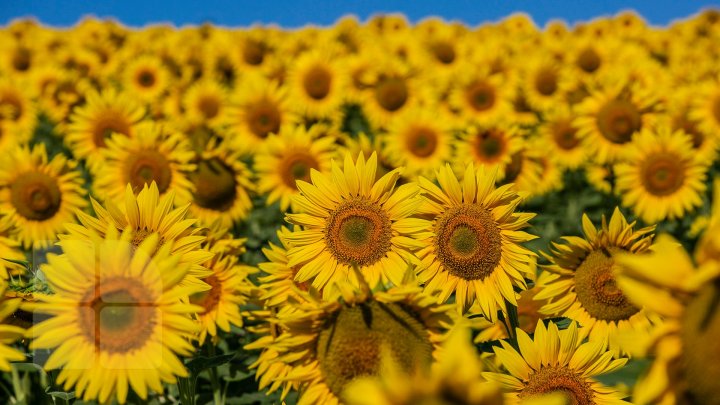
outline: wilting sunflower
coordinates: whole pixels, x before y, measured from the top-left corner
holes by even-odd
[[[59,154],[49,160],[43,143],[32,148],[20,146],[11,149],[0,158],[0,211],[4,213],[12,228],[11,233],[13,237],[20,241],[25,248],[50,246],[57,238],[57,233],[63,230],[64,224],[75,221],[75,211],[80,210],[87,206],[81,173],[76,168],[76,163]]]
[[[119,200],[123,198],[127,184],[137,194],[147,185],[155,182],[160,193],[174,192],[179,200],[186,201],[190,199],[193,186],[186,176],[196,167],[190,163],[194,155],[187,140],[181,134],[172,132],[168,128],[153,122],[144,122],[137,125],[135,136],[132,138],[116,135],[107,141],[107,148],[102,150],[103,164],[98,167],[93,185],[96,195],[103,199]]]
[[[325,118],[335,112],[344,100],[344,89],[348,85],[343,67],[338,63],[338,59],[332,55],[323,53],[319,51],[313,51],[302,55],[295,61],[294,66],[288,75],[288,85],[291,91],[293,103],[291,107],[298,113],[313,118]]]
[[[254,268],[240,264],[238,256],[218,254],[204,265],[213,272],[202,280],[210,286],[210,290],[197,292],[190,297],[190,302],[202,308],[195,316],[201,325],[199,343],[202,345],[209,334],[214,339],[218,334],[218,329],[230,333],[231,324],[240,327],[244,324],[240,310],[240,306],[246,304],[253,288],[247,277],[254,272]]]
[[[226,123],[232,136],[231,140],[239,151],[246,153],[251,153],[271,134],[278,134],[284,126],[293,121],[292,117],[287,104],[287,91],[285,86],[280,86],[277,82],[269,80],[263,77],[250,76],[242,82],[241,88],[231,100]]]
[[[251,181],[251,174],[248,168],[240,159],[240,154],[225,144],[213,144],[208,145],[207,151],[202,153],[201,158],[197,162],[197,168],[189,177],[194,187],[190,210],[194,217],[198,218],[205,226],[209,226],[218,221],[226,228],[238,221],[246,218],[252,206],[249,193],[254,187]]]
[[[132,228],[121,233],[110,225],[103,239],[94,233],[87,240],[61,240],[62,255],[48,255],[48,263],[41,268],[54,294],[37,296],[41,302],[33,306],[34,311],[48,314],[52,317],[32,327],[30,334],[34,339],[31,344],[31,349],[54,349],[44,366],[46,370],[61,369],[56,381],[68,390],[74,387],[77,395],[87,401],[95,399],[105,403],[115,397],[120,404],[126,402],[129,386],[143,399],[147,398],[149,389],[159,393],[164,391],[162,382],[175,383],[177,377],[185,377],[189,374],[177,356],[189,356],[195,350],[189,340],[199,328],[189,315],[199,311],[200,307],[182,302],[179,298],[193,294],[193,289],[180,287],[178,283],[185,277],[189,265],[180,263],[180,256],[173,255],[170,244],[162,245],[159,234],[148,235],[140,244],[134,243],[135,236]]]
[[[349,405],[402,405],[425,404],[444,404],[453,403],[471,405],[503,405],[503,400],[499,385],[486,382],[481,374],[485,368],[471,342],[471,337],[467,328],[458,328],[451,332],[444,344],[442,355],[430,373],[421,373],[421,370],[412,370],[412,374],[402,370],[401,365],[394,364],[391,358],[385,357],[386,361],[378,376],[360,378],[348,385],[343,395],[344,402]]]
[[[335,137],[325,136],[322,126],[317,124],[307,131],[301,126],[287,126],[277,135],[271,135],[256,154],[254,166],[258,178],[257,192],[267,195],[267,205],[279,201],[282,212],[287,210],[291,205],[291,197],[299,193],[296,183],[298,179],[309,183],[311,170],[327,173],[330,169],[330,163],[335,154]]]
[[[402,372],[428,371],[435,358],[440,358],[438,351],[441,345],[444,331],[452,326],[451,307],[436,304],[434,298],[422,294],[419,288],[412,287],[394,288],[386,292],[360,293],[347,286],[343,290],[342,300],[336,295],[323,301],[311,298],[290,305],[293,309],[279,312],[276,320],[282,332],[276,339],[261,338],[245,349],[262,349],[275,355],[255,364],[261,377],[297,386],[300,393],[298,405],[321,403],[326,404],[338,404],[345,389],[358,378],[378,375],[381,370],[383,354],[390,358]],[[279,388],[279,384],[270,390]]]
[[[552,256],[547,256],[551,264],[545,267],[547,271],[554,273],[558,276],[546,279],[541,286],[541,290],[534,298],[549,300],[540,310],[543,314],[550,316],[562,316],[578,322],[591,340],[603,341],[616,354],[627,354],[618,340],[619,335],[629,330],[649,332],[652,325],[647,313],[643,308],[633,305],[617,286],[614,274],[617,264],[614,256],[620,253],[641,254],[647,250],[652,242],[654,226],[634,230],[635,223],[629,224],[617,207],[607,223],[603,215],[601,229],[597,229],[585,214],[582,219],[584,237],[564,236],[565,244],[553,243],[551,250]]]
[[[416,269],[419,279],[425,286],[426,291],[437,293],[437,300],[444,303],[454,291],[457,310],[464,312],[477,302],[479,312],[491,320],[495,319],[498,310],[506,311],[505,301],[517,306],[515,288],[526,289],[525,277],[534,271],[533,253],[519,244],[536,238],[522,230],[536,214],[514,212],[521,199],[510,184],[495,189],[496,171],[488,171],[483,167],[477,170],[470,163],[466,168],[462,182],[458,181],[448,164],[435,173],[440,187],[423,177],[418,178],[425,202],[423,206],[432,220],[413,218],[402,221],[400,226],[408,232],[415,234],[424,246],[416,253],[420,261]]]
[[[97,152],[106,147],[106,141],[111,135],[116,133],[131,137],[134,136],[134,126],[144,118],[146,112],[144,107],[127,93],[119,93],[109,88],[101,93],[93,91],[86,94],[86,104],[73,110],[66,136],[65,141],[73,152],[74,156],[79,159],[86,159],[92,169],[99,163]]]
[[[549,155],[555,158],[555,161],[561,168],[576,169],[583,165],[588,159],[588,154],[578,135],[578,130],[573,124],[573,116],[569,108],[561,106],[557,106],[545,112],[545,119],[539,127],[539,133],[544,145],[547,150]]]
[[[553,321],[547,327],[539,320],[532,339],[522,329],[516,329],[519,350],[501,340],[502,347],[493,347],[497,358],[509,374],[486,372],[482,374],[485,379],[499,383],[506,391],[506,404],[513,405],[538,396],[560,392],[565,398],[567,403],[589,405],[627,404],[620,393],[599,383],[594,377],[614,371],[624,366],[628,359],[613,359],[613,353],[605,351],[605,344],[601,341],[591,340],[583,344],[584,336],[578,332],[577,324],[572,322],[567,330],[559,330]]]
[[[376,181],[377,157],[374,153],[367,161],[361,152],[355,163],[347,153],[342,168],[333,160],[331,172],[326,174],[311,169],[312,184],[301,180],[296,183],[301,193],[293,198],[300,213],[287,215],[287,221],[305,228],[288,234],[286,239],[292,245],[288,252],[289,266],[300,266],[295,279],[300,282],[312,280],[312,285],[318,289],[349,280],[356,285],[366,282],[373,288],[380,283],[392,282],[396,286],[402,284],[408,270],[408,262],[413,257],[411,250],[417,247],[417,243],[405,235],[400,222],[416,212],[420,200],[416,198],[419,190],[415,184],[408,184],[395,188],[396,183],[402,170],[396,168]],[[351,269],[356,265],[366,281],[357,280],[357,274]]]
[[[456,142],[456,159],[453,166],[457,172],[462,172],[468,163],[473,163],[479,166],[483,166],[498,172],[498,180],[502,180],[505,176],[506,167],[512,163],[513,156],[523,148],[523,138],[516,127],[503,122],[497,122],[491,125],[471,127],[467,133],[463,135],[460,141]]]
[[[666,218],[677,219],[702,204],[701,194],[706,190],[705,180],[708,162],[699,161],[694,154],[690,137],[682,132],[671,132],[668,127],[658,127],[656,131],[646,129],[639,133],[634,139],[628,150],[628,162],[615,165],[617,191],[623,196],[623,205],[629,207],[647,223],[654,223]]]
[[[394,167],[405,167],[404,175],[410,178],[420,175],[427,176],[431,175],[434,168],[451,160],[453,135],[444,115],[431,114],[419,108],[407,110],[393,120],[388,127],[388,133],[383,138],[386,149],[386,153]]]
[[[665,404],[698,403],[713,405],[720,404],[718,356],[717,343],[720,332],[720,314],[717,310],[718,284],[720,269],[717,260],[709,260],[695,264],[680,244],[670,236],[660,234],[650,253],[643,255],[618,255],[618,260],[623,266],[623,270],[618,276],[618,285],[636,305],[642,305],[663,317],[665,323],[657,329],[651,339],[636,340],[635,344],[647,355],[653,356],[654,360],[648,371],[634,386],[633,402],[639,404]]]
[[[170,77],[169,73],[158,57],[149,55],[143,55],[129,62],[123,69],[122,73],[124,88],[130,91],[139,98],[148,103],[158,99],[166,89],[170,81]]]
[[[201,247],[206,238],[199,234],[200,229],[194,225],[197,220],[188,216],[189,205],[173,209],[175,195],[171,192],[160,196],[157,185],[154,181],[148,188],[146,184],[136,197],[129,183],[125,191],[124,199],[118,200],[124,202],[123,210],[111,200],[106,200],[104,207],[92,198],[91,202],[95,217],[83,212],[77,213],[80,224],[66,224],[67,234],[60,235],[60,240],[89,239],[95,234],[104,236],[110,227],[125,232],[131,232],[132,242],[136,247],[152,234],[159,234],[159,246],[169,245],[172,255],[179,257],[180,264],[189,266],[186,277],[181,280],[181,284],[199,286],[207,289],[208,285],[200,280],[211,272],[202,265],[214,255]]]
[[[626,146],[631,142],[633,135],[648,127],[656,118],[657,100],[649,91],[639,86],[616,84],[603,89],[596,90],[579,105],[576,111],[577,117],[573,122],[588,151],[598,163],[613,163],[626,158],[627,150]]]

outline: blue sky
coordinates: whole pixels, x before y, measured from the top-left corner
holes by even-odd
[[[675,19],[691,15],[702,9],[719,3],[706,0],[661,0],[629,1],[607,0],[517,0],[513,1],[493,0],[423,0],[407,1],[385,0],[284,0],[280,1],[246,0],[93,0],[0,0],[0,25],[19,17],[33,16],[45,24],[57,26],[71,26],[83,16],[89,14],[104,17],[113,17],[128,25],[137,26],[160,22],[171,22],[177,25],[196,24],[207,22],[229,26],[246,26],[258,23],[266,24],[273,23],[286,27],[297,27],[310,23],[321,25],[330,25],[343,15],[354,14],[362,19],[377,13],[388,12],[403,12],[413,21],[434,15],[475,25],[487,21],[495,21],[516,11],[523,11],[531,15],[540,26],[551,19],[560,18],[570,22],[586,20],[599,16],[611,15],[628,8],[638,11],[652,24],[664,25]]]

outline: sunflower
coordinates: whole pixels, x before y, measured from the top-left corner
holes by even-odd
[[[231,140],[238,150],[249,153],[254,151],[270,134],[278,134],[283,127],[294,121],[294,117],[290,113],[287,100],[287,91],[286,87],[262,77],[251,76],[243,81],[240,90],[232,97],[226,121]]]
[[[11,372],[11,361],[25,361],[27,356],[9,345],[20,339],[24,336],[26,331],[21,327],[5,323],[0,325],[0,371]],[[4,320],[17,311],[22,303],[22,299],[18,298],[7,298],[6,291],[8,285],[4,279],[0,281],[0,297],[4,297],[0,302],[0,321]]]
[[[258,267],[264,274],[258,277],[259,286],[263,290],[260,298],[266,307],[277,308],[286,305],[288,301],[292,299],[299,300],[305,292],[309,291],[310,287],[309,283],[305,282],[296,282],[294,279],[298,269],[297,265],[293,267],[288,265],[289,261],[287,252],[291,245],[287,241],[287,235],[292,232],[283,226],[277,233],[281,244],[280,246],[273,244],[271,241],[267,247],[262,249],[264,256],[269,261],[258,264]]]
[[[398,115],[403,111],[411,108],[419,102],[419,86],[411,75],[408,68],[398,61],[392,60],[382,60],[379,66],[373,66],[372,72],[368,72],[370,88],[366,90],[364,99],[362,103],[363,111],[374,127],[383,127],[394,117]]]
[[[423,247],[416,253],[420,261],[416,269],[420,283],[424,283],[426,291],[437,293],[438,302],[445,302],[454,291],[457,311],[464,312],[477,302],[479,312],[492,321],[496,317],[498,310],[506,311],[505,301],[517,306],[515,288],[526,289],[525,277],[530,275],[534,268],[534,254],[519,244],[536,238],[522,230],[536,214],[514,212],[521,199],[510,184],[495,189],[496,170],[487,171],[484,166],[476,171],[472,163],[467,165],[462,182],[458,181],[448,164],[435,173],[440,187],[423,177],[418,178],[425,202],[424,207],[432,220],[414,218],[402,221],[402,227],[417,236]]]
[[[288,85],[292,95],[293,109],[299,114],[314,118],[324,118],[337,110],[344,100],[344,92],[347,85],[347,76],[342,65],[337,62],[337,58],[330,54],[325,54],[318,51],[311,51],[302,55],[297,59],[288,75]]]
[[[615,165],[617,191],[623,196],[623,205],[630,207],[647,223],[653,223],[667,218],[672,219],[680,218],[686,213],[703,204],[701,196],[706,189],[705,181],[707,169],[707,163],[698,160],[693,153],[691,138],[682,132],[671,132],[668,127],[658,127],[656,132],[646,129],[639,133],[634,139],[628,150],[628,162]]]
[[[167,128],[153,122],[143,122],[137,126],[134,138],[116,135],[109,139],[106,148],[102,150],[103,164],[97,169],[94,184],[95,194],[104,199],[119,200],[123,198],[128,183],[136,194],[152,182],[156,182],[160,195],[172,191],[183,201],[189,200],[193,186],[186,176],[196,168],[190,163],[194,156],[187,141],[182,134],[169,132]]]
[[[311,298],[292,304],[292,309],[278,312],[276,321],[282,332],[276,339],[260,339],[244,348],[249,349],[261,349],[274,355],[254,364],[261,378],[268,378],[289,385],[295,385],[300,393],[298,405],[319,403],[328,404],[338,404],[344,390],[358,378],[378,375],[381,369],[383,352],[393,361],[402,372],[409,373],[416,370],[428,371],[435,358],[439,357],[444,331],[452,326],[453,318],[449,306],[436,304],[434,299],[421,293],[418,287],[394,288],[385,292],[361,293],[346,285],[343,289],[342,300],[337,294],[323,301]],[[280,388],[278,383],[270,391]]]
[[[171,191],[161,196],[156,183],[152,182],[150,186],[146,184],[136,196],[128,183],[123,199],[124,205],[121,209],[110,199],[105,201],[105,206],[90,198],[95,217],[83,212],[77,213],[80,224],[66,224],[67,234],[60,235],[61,240],[89,239],[95,234],[105,237],[109,227],[125,232],[131,232],[133,245],[139,245],[151,234],[158,234],[160,246],[169,245],[173,255],[179,257],[180,264],[189,266],[186,277],[180,282],[184,285],[195,285],[207,289],[207,285],[200,280],[211,273],[202,265],[214,255],[201,247],[206,238],[199,234],[200,229],[194,226],[196,219],[188,217],[189,205],[173,209],[175,196]]]
[[[22,274],[25,270],[23,266],[15,262],[26,260],[26,256],[21,249],[21,243],[13,238],[11,236],[10,232],[12,228],[11,224],[5,217],[0,220],[0,280],[6,280],[12,275]]]
[[[464,73],[452,84],[449,97],[449,103],[455,109],[459,110],[462,117],[468,122],[474,122],[484,125],[495,121],[512,112],[511,98],[512,94],[512,86],[507,83],[503,74],[499,72],[494,72],[489,64],[480,61],[475,63],[466,62],[457,70]]]
[[[682,131],[689,135],[692,139],[692,144],[695,154],[700,161],[714,161],[718,155],[718,149],[720,146],[720,138],[707,131],[701,129],[700,121],[696,120],[691,113],[693,106],[693,102],[696,100],[698,91],[697,86],[691,86],[678,89],[674,91],[673,96],[668,101],[667,113],[665,118],[669,119],[670,123],[661,125],[669,125],[673,132]]]
[[[537,111],[545,111],[563,102],[563,98],[569,89],[572,82],[568,76],[567,68],[551,56],[543,53],[530,58],[523,73],[522,90],[530,107]]]
[[[392,120],[388,128],[388,132],[383,138],[386,149],[386,153],[394,167],[405,167],[405,175],[411,179],[419,175],[430,176],[433,168],[452,160],[452,151],[453,134],[444,115],[431,114],[420,108],[408,110]]]
[[[548,157],[543,155],[542,149],[535,147],[536,142],[526,141],[523,148],[512,155],[509,163],[505,169],[505,175],[501,182],[502,184],[513,183],[516,191],[523,194],[528,198],[534,196],[541,195],[556,187],[561,180],[555,167],[553,162]]]
[[[207,227],[218,220],[224,228],[231,227],[234,223],[246,218],[252,206],[249,193],[255,188],[250,180],[251,174],[248,168],[240,159],[240,154],[223,143],[217,145],[213,143],[209,145],[196,164],[197,169],[189,177],[194,187],[191,203],[190,212],[196,217]]]
[[[301,282],[312,280],[313,287],[320,289],[338,282],[349,280],[356,285],[363,282],[356,277],[361,274],[372,289],[381,282],[401,285],[408,271],[408,263],[413,257],[411,250],[417,247],[417,243],[405,235],[401,223],[415,213],[420,202],[416,197],[419,191],[416,185],[408,184],[394,188],[402,170],[396,168],[376,181],[377,157],[374,153],[367,161],[361,152],[356,162],[346,153],[343,169],[333,160],[331,173],[322,173],[311,169],[311,183],[300,180],[296,182],[301,193],[293,198],[300,213],[286,215],[287,221],[305,228],[286,235],[288,242],[292,245],[288,252],[289,266],[299,266],[295,280]],[[353,266],[359,267],[359,275],[352,271]]]
[[[185,113],[183,119],[189,127],[204,126],[210,128],[215,128],[225,122],[228,111],[229,96],[227,90],[217,82],[209,79],[199,81],[190,86],[183,95],[182,104]]]
[[[573,115],[569,108],[565,107],[561,104],[545,112],[543,121],[540,125],[538,131],[549,156],[554,156],[557,164],[562,168],[573,169],[577,169],[585,163],[588,159],[588,154],[578,135],[578,130],[573,124]]]
[[[652,242],[654,226],[634,230],[635,223],[629,224],[617,207],[607,223],[603,215],[601,229],[597,229],[585,214],[582,219],[584,238],[564,236],[565,244],[552,243],[551,255],[546,258],[552,263],[546,266],[546,270],[558,276],[544,280],[541,286],[541,291],[534,298],[550,301],[539,310],[544,314],[550,316],[563,316],[578,322],[589,335],[590,339],[605,342],[616,355],[627,355],[617,337],[629,330],[648,332],[652,328],[651,318],[643,308],[634,306],[617,286],[614,273],[617,264],[614,258],[621,253],[641,254],[647,250]]]
[[[413,375],[403,371],[400,365],[394,364],[390,358],[384,358],[385,362],[378,376],[360,378],[348,385],[343,395],[344,402],[349,405],[395,405],[459,403],[469,405],[502,405],[504,401],[499,385],[485,381],[481,374],[485,368],[471,342],[468,328],[457,328],[449,333],[449,336],[443,345],[443,352],[438,362],[430,373],[423,374],[414,369]]]
[[[592,405],[597,404],[627,404],[620,393],[599,383],[594,377],[614,371],[624,366],[628,359],[619,359],[613,360],[611,352],[606,352],[604,342],[591,340],[583,343],[584,336],[578,332],[577,324],[572,322],[567,330],[558,330],[557,325],[551,322],[547,327],[539,320],[532,339],[522,329],[516,329],[519,349],[514,348],[504,341],[500,342],[502,346],[493,348],[498,360],[507,370],[509,374],[486,372],[482,374],[487,380],[497,382],[506,390],[505,403],[510,405],[520,403],[538,396],[560,392],[565,398],[567,403]]]
[[[49,319],[36,324],[29,332],[33,339],[30,349],[54,349],[44,366],[46,370],[61,369],[56,381],[67,390],[74,387],[78,398],[107,402],[114,396],[119,403],[126,403],[129,385],[143,400],[147,398],[148,388],[156,392],[164,392],[161,382],[176,383],[176,377],[187,377],[188,373],[178,356],[190,356],[194,350],[189,340],[199,329],[189,315],[200,310],[197,306],[181,302],[180,297],[190,295],[194,290],[178,285],[187,272],[189,265],[180,263],[180,256],[173,255],[170,244],[162,245],[160,235],[153,233],[136,245],[133,229],[127,229],[122,234],[113,226],[108,226],[104,239],[93,232],[88,240],[61,240],[62,255],[48,254],[48,263],[41,268],[54,294],[37,296],[41,302],[33,306],[34,311],[51,315]]]
[[[238,256],[217,254],[204,265],[213,272],[202,280],[211,286],[210,290],[197,292],[190,296],[190,302],[202,308],[196,315],[198,321],[201,325],[199,344],[203,344],[208,335],[215,339],[218,334],[218,329],[230,333],[231,324],[242,328],[244,322],[239,308],[246,303],[253,288],[247,277],[254,272],[254,268],[240,264]]]
[[[74,156],[79,159],[86,159],[90,167],[93,168],[100,164],[97,152],[106,147],[106,140],[114,133],[121,134],[132,138],[135,131],[134,127],[142,120],[146,113],[145,108],[127,93],[119,93],[111,89],[99,93],[94,91],[86,94],[86,104],[73,110],[65,137],[65,141],[73,152]]]
[[[491,125],[479,125],[471,127],[456,144],[456,158],[453,166],[457,172],[462,172],[468,163],[473,163],[479,166],[485,166],[489,170],[498,170],[498,180],[502,180],[505,176],[506,167],[511,164],[514,155],[522,150],[524,141],[522,135],[516,127],[504,122],[497,122]]]
[[[148,103],[155,101],[162,95],[169,84],[170,79],[170,75],[158,57],[149,55],[143,55],[134,59],[124,66],[121,75],[125,89],[130,91],[142,100]]]
[[[21,141],[24,141],[30,138],[37,123],[37,114],[35,105],[31,100],[27,92],[22,90],[16,82],[3,78],[0,82],[0,128],[5,137],[12,136]]]
[[[38,247],[42,248],[50,246],[56,239],[57,232],[62,231],[64,223],[75,221],[75,212],[87,206],[81,173],[76,169],[77,165],[60,154],[49,160],[43,143],[33,147],[17,146],[1,157],[0,172],[0,211],[5,214],[12,228],[12,237],[20,241],[25,248]]]
[[[706,135],[711,136],[720,132],[720,78],[714,81],[707,81],[698,86],[698,91],[694,97],[694,102],[690,111],[690,117],[699,122],[699,127]]]
[[[660,235],[650,252],[644,255],[618,255],[618,261],[624,266],[617,278],[619,286],[636,305],[642,305],[663,317],[664,322],[649,339],[634,341],[642,353],[653,357],[653,362],[646,374],[634,386],[633,401],[638,404],[666,404],[687,403],[720,404],[720,396],[717,383],[719,376],[717,344],[720,328],[720,317],[716,305],[718,294],[718,278],[720,267],[716,260],[699,261],[696,265],[678,242],[668,235]]]
[[[582,138],[589,154],[599,163],[613,163],[626,158],[627,146],[632,139],[633,135],[648,127],[656,120],[657,116],[654,111],[657,107],[657,103],[654,97],[646,90],[637,86],[619,85],[615,84],[595,91],[576,107],[577,118],[572,122],[578,129],[578,136]]]
[[[316,124],[309,131],[300,126],[287,126],[277,135],[271,135],[265,142],[262,148],[256,153],[254,168],[258,178],[257,191],[267,195],[267,205],[280,201],[280,208],[284,213],[291,205],[291,197],[299,193],[296,184],[296,180],[310,181],[310,170],[317,170],[322,173],[327,173],[330,169],[330,163],[335,153],[335,138],[331,136],[323,136],[325,131],[324,125]],[[291,210],[296,211],[296,206]]]

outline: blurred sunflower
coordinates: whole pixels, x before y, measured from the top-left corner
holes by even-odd
[[[10,236],[10,232],[12,229],[11,223],[4,216],[0,221],[0,280],[6,280],[12,275],[16,275],[24,273],[25,269],[23,266],[14,262],[21,262],[26,260],[26,256],[21,249],[21,243]]]
[[[521,329],[516,330],[519,348],[514,348],[505,341],[500,341],[502,347],[493,347],[498,360],[509,374],[486,372],[481,374],[488,380],[498,383],[506,390],[505,403],[510,405],[522,403],[534,397],[559,392],[565,397],[565,403],[580,404],[627,404],[620,393],[598,382],[594,377],[617,370],[624,366],[628,359],[619,359],[613,360],[611,352],[607,352],[602,341],[590,341],[583,343],[584,336],[578,332],[577,324],[572,322],[567,330],[558,330],[557,325],[551,322],[547,327],[539,320],[532,339]]]
[[[381,60],[378,66],[373,66],[372,71],[368,73],[371,87],[366,92],[362,103],[363,111],[374,127],[383,127],[394,117],[398,115],[403,111],[410,108],[418,103],[418,87],[410,74],[407,67],[403,66],[400,62],[392,60]]]
[[[75,213],[87,206],[82,176],[75,162],[69,160],[59,153],[49,160],[43,143],[31,148],[24,146],[16,146],[0,157],[0,207],[10,224],[12,237],[20,241],[25,248],[48,248],[57,238],[57,233],[63,230],[64,224],[75,221]]]
[[[187,141],[182,134],[169,132],[167,127],[149,121],[138,124],[133,138],[117,135],[108,140],[106,148],[102,150],[103,164],[97,169],[93,185],[96,195],[103,199],[122,200],[128,183],[137,195],[145,186],[155,182],[160,193],[174,192],[182,202],[190,199],[193,186],[186,176],[196,168],[190,163],[194,156]]]
[[[517,128],[505,122],[498,122],[487,126],[473,126],[461,138],[456,144],[456,158],[454,164],[455,172],[462,172],[468,163],[473,163],[479,166],[485,166],[489,170],[497,170],[498,180],[502,180],[505,176],[506,167],[512,163],[513,156],[523,148],[523,137]]]
[[[15,361],[20,362],[26,360],[26,356],[16,348],[9,346],[14,342],[23,338],[26,332],[24,329],[18,326],[7,324],[6,318],[17,311],[22,303],[22,299],[18,298],[7,298],[6,292],[8,287],[7,283],[4,279],[0,281],[0,297],[4,297],[0,301],[0,321],[6,322],[0,324],[0,370],[6,372],[12,371],[11,362]]]
[[[552,57],[543,52],[543,54],[534,56],[529,59],[523,73],[522,90],[529,106],[537,111],[545,111],[562,103],[562,99],[570,88],[572,82],[568,77],[568,72],[564,65]]]
[[[420,283],[424,283],[426,292],[437,293],[438,302],[445,302],[454,291],[456,306],[459,312],[464,312],[476,303],[484,316],[492,321],[497,315],[497,310],[506,311],[506,301],[517,306],[515,288],[526,289],[525,277],[534,271],[534,253],[519,245],[536,237],[520,230],[526,227],[535,214],[514,212],[521,199],[510,184],[495,189],[496,172],[482,167],[477,170],[470,163],[466,168],[462,182],[458,181],[448,164],[435,173],[440,187],[423,177],[418,178],[424,201],[424,213],[434,219],[411,218],[401,222],[402,227],[409,233],[415,234],[422,246],[417,253],[420,262],[416,269]]]
[[[545,112],[545,119],[538,128],[539,133],[544,145],[547,149],[549,156],[553,156],[557,164],[562,168],[577,169],[585,163],[588,158],[588,154],[579,137],[577,128],[573,124],[573,116],[569,108],[559,105]]]
[[[484,60],[472,63],[466,61],[458,70],[465,73],[453,81],[449,97],[450,106],[459,110],[461,115],[469,122],[476,122],[482,125],[496,121],[512,111],[511,99],[512,93],[511,86],[507,84],[502,74],[492,71],[490,67]]]
[[[37,123],[37,113],[35,105],[31,100],[29,94],[21,88],[17,82],[12,81],[7,78],[0,79],[0,126],[4,137],[11,136],[20,141],[26,141],[31,137]]]
[[[618,336],[629,330],[650,333],[652,319],[643,308],[634,306],[617,286],[614,275],[617,264],[615,258],[619,253],[641,254],[648,250],[652,242],[654,226],[633,230],[635,223],[629,224],[617,207],[611,217],[609,223],[602,216],[602,225],[599,230],[593,225],[587,215],[583,215],[582,222],[585,238],[564,236],[564,244],[552,243],[551,256],[545,255],[551,264],[544,268],[555,275],[544,280],[535,299],[549,301],[539,311],[545,315],[566,317],[579,323],[591,340],[603,342],[617,355],[627,355],[627,350],[621,346]]]
[[[188,373],[178,356],[189,356],[195,351],[189,340],[199,329],[189,316],[201,308],[180,301],[180,297],[191,295],[194,290],[178,286],[188,270],[188,264],[180,264],[180,256],[172,255],[169,243],[162,246],[159,234],[152,234],[136,245],[133,230],[128,229],[121,234],[114,226],[109,226],[103,238],[92,232],[90,238],[83,240],[64,240],[59,243],[63,250],[63,255],[48,255],[48,263],[42,266],[42,270],[54,295],[38,295],[40,302],[32,306],[34,311],[52,316],[33,326],[29,333],[33,338],[31,349],[53,349],[44,366],[46,370],[60,369],[56,382],[68,390],[74,387],[77,396],[87,401],[95,399],[104,403],[116,398],[119,403],[126,403],[129,387],[142,399],[148,398],[148,389],[159,393],[163,392],[163,382],[175,383],[177,377],[187,377]]]
[[[207,79],[195,82],[184,93],[182,100],[182,104],[184,111],[183,119],[189,127],[204,126],[210,128],[215,128],[227,120],[229,97],[227,89],[214,80]]]
[[[658,222],[666,218],[673,219],[681,218],[684,214],[703,204],[701,196],[706,189],[705,181],[708,163],[699,161],[693,152],[691,138],[682,132],[671,132],[668,127],[658,127],[656,131],[646,129],[636,135],[628,149],[628,162],[615,165],[617,192],[622,196],[624,205],[630,208],[647,223]]]
[[[314,118],[325,118],[335,112],[344,100],[344,94],[347,83],[347,75],[342,65],[338,63],[338,59],[331,54],[318,51],[313,51],[302,55],[294,62],[294,66],[288,75],[288,85],[292,95],[293,102],[291,106],[297,113]]]
[[[698,121],[699,125],[703,132],[709,135],[720,133],[720,78],[713,81],[706,81],[699,86],[697,95],[695,94],[693,106],[690,112],[690,117]]]
[[[296,211],[296,207],[291,203],[291,197],[299,193],[295,181],[301,180],[307,182],[311,180],[311,170],[316,170],[322,173],[327,173],[330,169],[330,163],[335,153],[335,138],[331,136],[325,136],[325,129],[323,125],[317,124],[308,130],[300,126],[285,126],[278,135],[270,135],[256,154],[254,168],[258,178],[257,191],[268,196],[266,202],[269,205],[279,200],[281,210],[285,212],[292,206],[292,211]]]
[[[289,300],[300,300],[302,295],[309,290],[310,286],[308,282],[297,282],[294,280],[297,273],[298,267],[293,267],[288,265],[289,261],[287,251],[291,246],[287,241],[287,236],[291,231],[283,226],[278,232],[278,238],[280,241],[280,246],[274,244],[270,242],[267,247],[262,249],[264,256],[269,261],[258,264],[258,267],[264,274],[258,277],[259,285],[263,290],[260,298],[265,306],[273,308],[285,306]]]
[[[122,68],[123,87],[134,94],[140,99],[148,103],[155,101],[164,93],[169,84],[170,76],[159,57],[148,55],[142,55],[135,58]]]

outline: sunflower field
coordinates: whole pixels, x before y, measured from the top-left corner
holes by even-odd
[[[720,11],[711,9],[663,27],[651,26],[633,11],[574,25],[556,21],[539,28],[522,13],[476,27],[432,18],[411,25],[402,15],[380,15],[363,22],[348,16],[332,26],[287,30],[269,26],[235,29],[208,25],[180,28],[161,24],[134,30],[111,20],[85,19],[69,29],[52,28],[25,18],[0,29],[0,401],[15,404],[336,404],[359,405],[448,404],[720,404]]]

